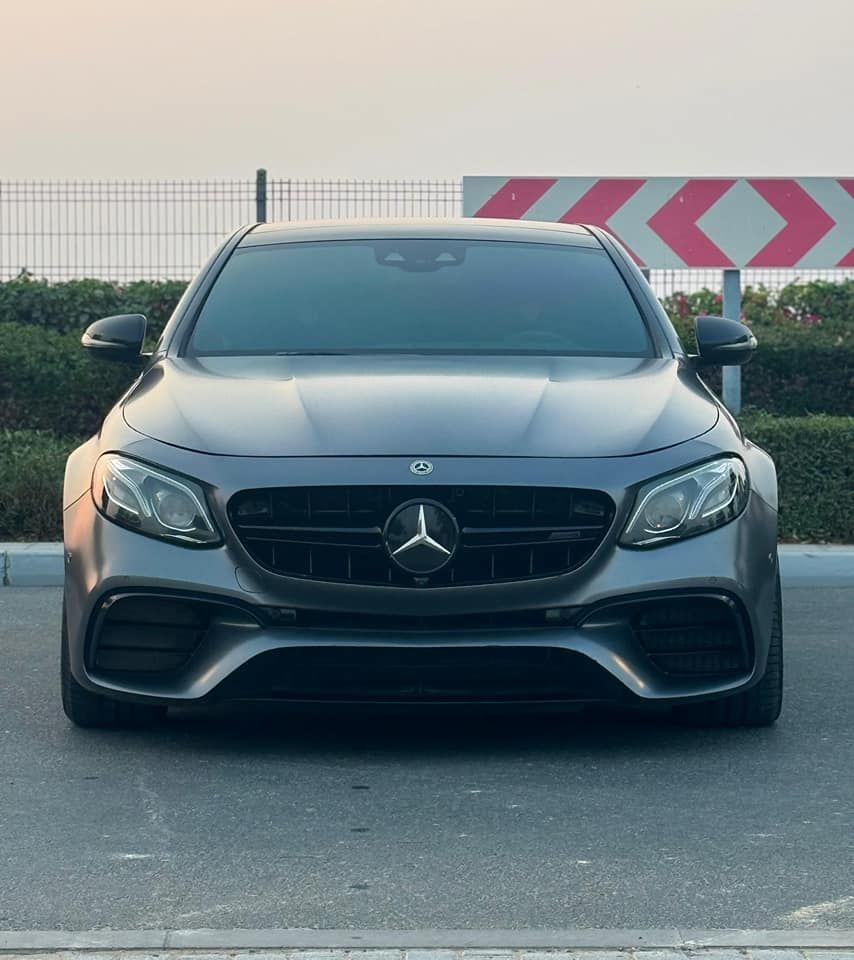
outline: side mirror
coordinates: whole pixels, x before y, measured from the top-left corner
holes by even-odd
[[[751,330],[742,323],[724,318],[712,316],[697,316],[695,323],[696,338],[699,352],[697,361],[700,365],[707,366],[713,365],[730,366],[743,365],[751,359],[757,346],[757,341]]]
[[[94,322],[85,331],[81,339],[83,347],[90,351],[92,356],[118,362],[133,362],[139,358],[145,337],[146,327],[146,318],[139,314],[111,316]]]

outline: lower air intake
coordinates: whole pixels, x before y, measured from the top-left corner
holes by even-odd
[[[651,601],[643,605],[642,611],[633,618],[633,629],[638,642],[654,665],[664,673],[675,676],[716,676],[725,677],[745,673],[750,667],[749,650],[741,617],[734,606],[723,599],[710,597],[684,597]]]
[[[501,646],[404,648],[323,646],[270,651],[255,658],[222,685],[222,696],[239,698],[244,690],[251,696],[303,702],[413,702],[580,702],[613,701],[624,694],[620,683],[583,655],[558,649]]]
[[[107,598],[96,620],[89,664],[100,673],[163,675],[181,672],[202,644],[215,621],[220,618],[247,620],[247,615],[233,606],[200,599],[143,594],[129,594]]]

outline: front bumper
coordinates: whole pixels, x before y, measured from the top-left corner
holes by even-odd
[[[617,476],[610,490],[618,509],[613,528],[590,561],[573,573],[522,582],[422,589],[327,583],[282,577],[261,570],[227,531],[223,547],[195,551],[141,536],[102,518],[86,494],[65,508],[66,610],[71,670],[79,683],[95,691],[119,697],[176,703],[223,697],[328,700],[504,701],[559,701],[622,700],[633,703],[675,702],[726,695],[752,686],[764,673],[774,609],[776,566],[776,512],[754,492],[740,518],[705,535],[651,550],[628,550],[615,545],[631,502]],[[206,599],[227,603],[235,615],[219,613],[185,666],[165,671],[116,670],[99,666],[95,652],[105,601],[137,593]],[[652,603],[668,597],[712,598],[731,609],[747,651],[741,668],[720,674],[673,675],[643,649],[633,625],[638,603]],[[365,684],[354,683],[346,694],[334,679],[349,670],[353,678],[380,676],[388,665],[403,669],[408,682]],[[329,670],[330,683],[303,684],[297,696],[286,678],[297,662],[301,672],[309,662],[315,678]],[[432,683],[431,652],[461,679],[459,683]],[[437,630],[410,627],[405,619],[439,615],[458,620]],[[538,663],[549,650],[535,683],[507,683],[526,663]],[[335,626],[300,623],[299,610],[340,614]],[[500,663],[508,667],[492,685],[461,680],[484,675],[481,667]],[[520,613],[548,611],[566,610],[545,624],[524,623]],[[539,482],[549,482],[557,463],[531,461],[523,469],[538,468]],[[223,514],[229,485],[213,496],[218,521]],[[638,481],[662,471],[644,464],[639,467]],[[250,482],[236,476],[232,489],[258,484],[257,473]],[[587,475],[577,485],[597,487],[595,476]],[[483,466],[460,465],[467,478]],[[493,619],[489,627],[475,623],[485,613]]]

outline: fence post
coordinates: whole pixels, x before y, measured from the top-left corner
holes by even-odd
[[[255,197],[256,215],[256,222],[267,222],[267,173],[266,169],[258,169],[256,172],[256,193]]]
[[[723,273],[723,315],[730,319],[739,320],[741,315],[741,300],[740,271],[736,269],[725,269]],[[742,403],[741,378],[741,366],[724,366],[722,370],[722,399],[727,408],[736,416],[740,411]]]

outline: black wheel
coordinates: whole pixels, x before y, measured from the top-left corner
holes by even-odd
[[[162,719],[166,712],[166,707],[115,700],[91,692],[78,683],[71,672],[65,611],[63,602],[61,649],[61,691],[63,708],[67,717],[77,726],[107,728],[148,726]]]
[[[783,638],[781,585],[778,571],[776,585],[776,599],[773,625],[766,670],[761,680],[749,690],[726,698],[680,707],[674,713],[680,721],[693,725],[737,727],[742,726],[768,726],[773,724],[781,714],[783,691]]]

